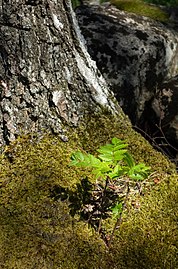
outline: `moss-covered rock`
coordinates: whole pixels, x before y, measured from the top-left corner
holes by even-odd
[[[134,13],[140,15],[152,18],[152,19],[164,22],[168,22],[169,18],[168,14],[164,11],[158,6],[150,5],[141,0],[111,0],[110,2],[118,8],[125,11]]]
[[[140,210],[137,212],[130,212],[128,219],[121,227],[118,237],[115,241],[113,247],[114,256],[118,258],[114,261],[119,265],[123,264],[123,268],[156,268],[154,269],[163,268],[177,268],[178,264],[177,255],[178,246],[177,241],[178,232],[177,234],[178,204],[178,191],[177,174],[166,179],[158,186],[155,189],[150,195],[145,197],[140,200],[141,206]]]
[[[108,114],[92,116],[79,130],[68,130],[68,142],[63,142],[60,138],[47,135],[39,141],[34,135],[19,138],[5,150],[0,160],[0,182],[1,186],[0,197],[0,268],[15,269],[43,268],[58,269],[73,269],[84,268],[88,269],[123,268],[176,268],[176,200],[177,176],[167,176],[175,173],[174,166],[167,159],[157,152],[138,134],[133,131],[127,119],[123,114],[119,120]],[[54,194],[55,188],[73,190],[83,177],[88,176],[89,180],[93,180],[89,170],[82,170],[69,165],[71,152],[82,149],[92,153],[102,144],[110,141],[113,136],[127,140],[131,153],[136,161],[143,161],[152,167],[152,172],[156,171],[156,176],[160,179],[161,183],[149,191],[140,201],[140,210],[131,208],[128,212],[120,229],[117,233],[110,252],[105,246],[101,238],[90,228],[76,217],[71,217],[69,213],[69,203],[66,197],[58,199]]]

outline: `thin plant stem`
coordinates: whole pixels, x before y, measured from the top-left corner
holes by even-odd
[[[105,197],[105,193],[108,185],[109,179],[107,176],[105,183],[104,189],[102,193],[101,206],[101,216],[99,220],[98,233],[100,233],[102,224],[102,218],[103,206]]]
[[[110,239],[108,243],[108,248],[110,248],[113,241],[114,236],[116,229],[118,229],[120,226],[122,222],[122,216],[123,212],[125,209],[129,195],[130,190],[129,183],[128,181],[127,183],[127,191],[125,199],[122,207],[122,211],[119,215],[119,217],[117,219],[112,232]]]

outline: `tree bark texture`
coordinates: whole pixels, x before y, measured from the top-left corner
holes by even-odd
[[[111,99],[111,95],[104,80],[97,70],[95,63],[90,58],[86,50],[75,19],[70,1],[54,0],[31,0],[7,1],[1,0],[0,3],[0,145],[6,144],[15,139],[20,133],[48,131],[55,133],[60,133],[65,139],[65,125],[77,126],[80,121],[89,113],[99,112],[102,107],[107,107],[116,113],[117,109]]]

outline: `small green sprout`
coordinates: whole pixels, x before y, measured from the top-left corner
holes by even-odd
[[[126,206],[130,190],[130,183],[137,183],[138,181],[142,181],[147,178],[151,168],[147,166],[143,163],[136,164],[133,158],[127,149],[128,144],[118,138],[114,137],[110,143],[100,147],[97,151],[97,157],[91,154],[81,152],[81,151],[74,152],[71,157],[71,161],[70,165],[79,167],[90,168],[92,172],[102,188],[101,194],[98,197],[96,202],[97,212],[100,212],[97,228],[100,234],[102,230],[102,220],[106,215],[108,211],[112,212],[112,217],[116,220],[109,243],[107,242],[108,247],[110,246],[114,235],[115,230],[120,226],[122,219],[122,214]],[[124,182],[124,188],[126,191],[125,195],[125,199],[123,201],[123,193],[122,198],[117,194],[114,193],[113,198],[109,197],[111,185],[117,184],[121,181]],[[111,206],[107,206],[107,201],[111,201]],[[90,216],[90,220],[92,220],[92,216]],[[95,208],[95,205],[92,206]],[[103,186],[103,182],[105,182]]]

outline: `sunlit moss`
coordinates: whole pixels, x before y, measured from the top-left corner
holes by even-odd
[[[138,134],[132,128],[127,118],[121,113],[119,119],[104,111],[102,115],[92,115],[78,130],[68,129],[68,142],[64,142],[58,137],[46,135],[40,140],[33,135],[22,137],[18,139],[7,148],[0,159],[0,182],[1,186],[0,193],[0,268],[15,269],[30,269],[35,268],[42,269],[76,269],[81,268],[85,269],[132,268],[163,268],[161,260],[165,262],[165,269],[175,268],[176,261],[174,257],[176,246],[175,238],[176,198],[176,177],[166,175],[175,173],[174,165],[156,151]],[[92,229],[87,227],[87,223],[80,221],[76,218],[72,218],[69,213],[68,200],[63,201],[53,195],[56,188],[62,188],[75,189],[76,183],[87,176],[91,181],[95,179],[90,175],[90,170],[82,170],[69,165],[71,152],[81,149],[94,153],[99,146],[111,141],[114,136],[127,141],[131,152],[136,161],[143,161],[152,167],[152,172],[156,171],[162,183],[148,192],[140,201],[141,205],[140,210],[130,209],[125,220],[117,233],[110,252],[109,253],[102,240]],[[155,264],[155,267],[149,267],[151,258]],[[167,230],[166,222],[170,226]]]
[[[165,22],[168,21],[168,14],[162,10],[158,7],[149,5],[146,3],[140,0],[132,1],[134,0],[111,0],[110,2],[114,5],[120,9],[128,12],[132,12],[140,15],[149,17],[153,19]]]
[[[74,9],[79,6],[80,6],[81,2],[82,1],[77,0],[73,0],[71,1],[72,5],[73,9]]]
[[[159,185],[155,189],[149,196],[143,197],[140,201],[140,210],[131,210],[130,215],[127,219],[127,221],[122,224],[118,238],[114,241],[113,250],[118,259],[116,262],[119,267],[122,262],[124,267],[129,269],[134,268],[166,268],[166,269],[178,267],[177,253],[178,251],[177,237],[178,235],[177,231],[178,209],[178,175],[172,175]],[[129,257],[129,259],[123,259],[123,257]]]

